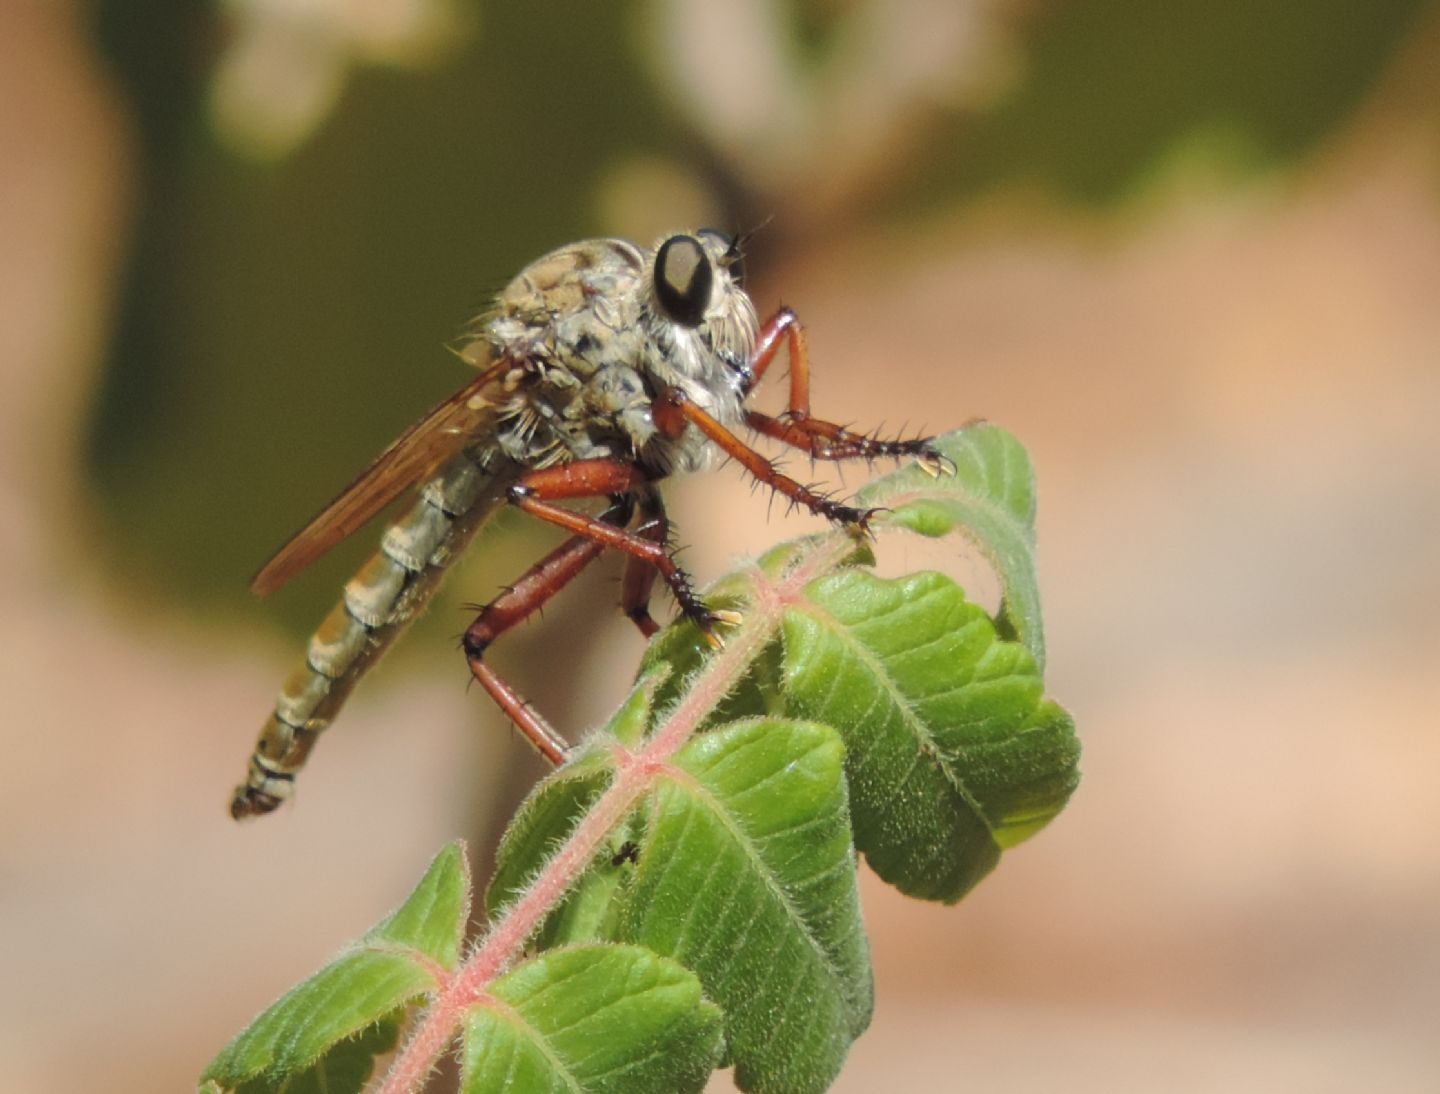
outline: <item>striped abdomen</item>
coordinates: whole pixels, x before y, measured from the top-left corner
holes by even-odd
[[[484,471],[468,454],[461,454],[425,485],[412,509],[385,531],[381,547],[346,585],[344,595],[310,639],[306,657],[286,681],[252,753],[246,780],[233,794],[230,813],[237,819],[272,811],[290,796],[294,780],[318,737],[337,714],[357,681],[429,602],[446,570],[503,498],[510,477]]]

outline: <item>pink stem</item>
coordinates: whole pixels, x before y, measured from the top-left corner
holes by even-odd
[[[828,538],[776,585],[755,569],[752,576],[755,595],[743,621],[723,650],[712,656],[668,719],[634,752],[613,748],[617,760],[616,777],[529,887],[490,929],[458,971],[441,985],[425,1015],[393,1063],[377,1094],[409,1094],[420,1089],[437,1059],[457,1034],[468,1008],[484,998],[490,983],[504,972],[529,937],[574,884],[608,836],[666,769],[670,759],[694,734],[707,715],[736,684],[778,627],[784,610],[810,580],[834,566],[847,547],[841,536]]]

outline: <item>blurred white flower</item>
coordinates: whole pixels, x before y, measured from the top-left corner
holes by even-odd
[[[896,175],[923,147],[929,125],[944,108],[978,104],[993,95],[1011,74],[1004,18],[1015,6],[1011,0],[853,0],[837,4],[822,50],[806,52],[794,34],[793,0],[654,0],[648,9],[646,54],[673,103],[749,185],[776,203],[775,213],[795,222],[813,223],[850,204]]]
[[[217,66],[210,89],[210,117],[220,138],[237,152],[258,159],[275,159],[288,154],[317,128],[333,108],[353,67],[364,64],[419,68],[437,64],[467,40],[476,27],[471,8],[460,9],[455,0],[225,0],[232,39]]]

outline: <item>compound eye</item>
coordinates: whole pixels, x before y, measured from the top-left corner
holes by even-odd
[[[714,274],[701,242],[691,236],[677,235],[666,240],[657,253],[655,264],[654,281],[657,300],[667,315],[676,322],[688,327],[700,326],[710,301]]]

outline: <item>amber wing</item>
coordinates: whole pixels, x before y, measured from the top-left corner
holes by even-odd
[[[266,563],[252,581],[251,590],[260,597],[272,592],[370,520],[406,490],[430,477],[465,443],[491,422],[500,379],[507,365],[503,362],[492,366],[460,391],[430,409],[421,419],[380,454],[366,469]]]

